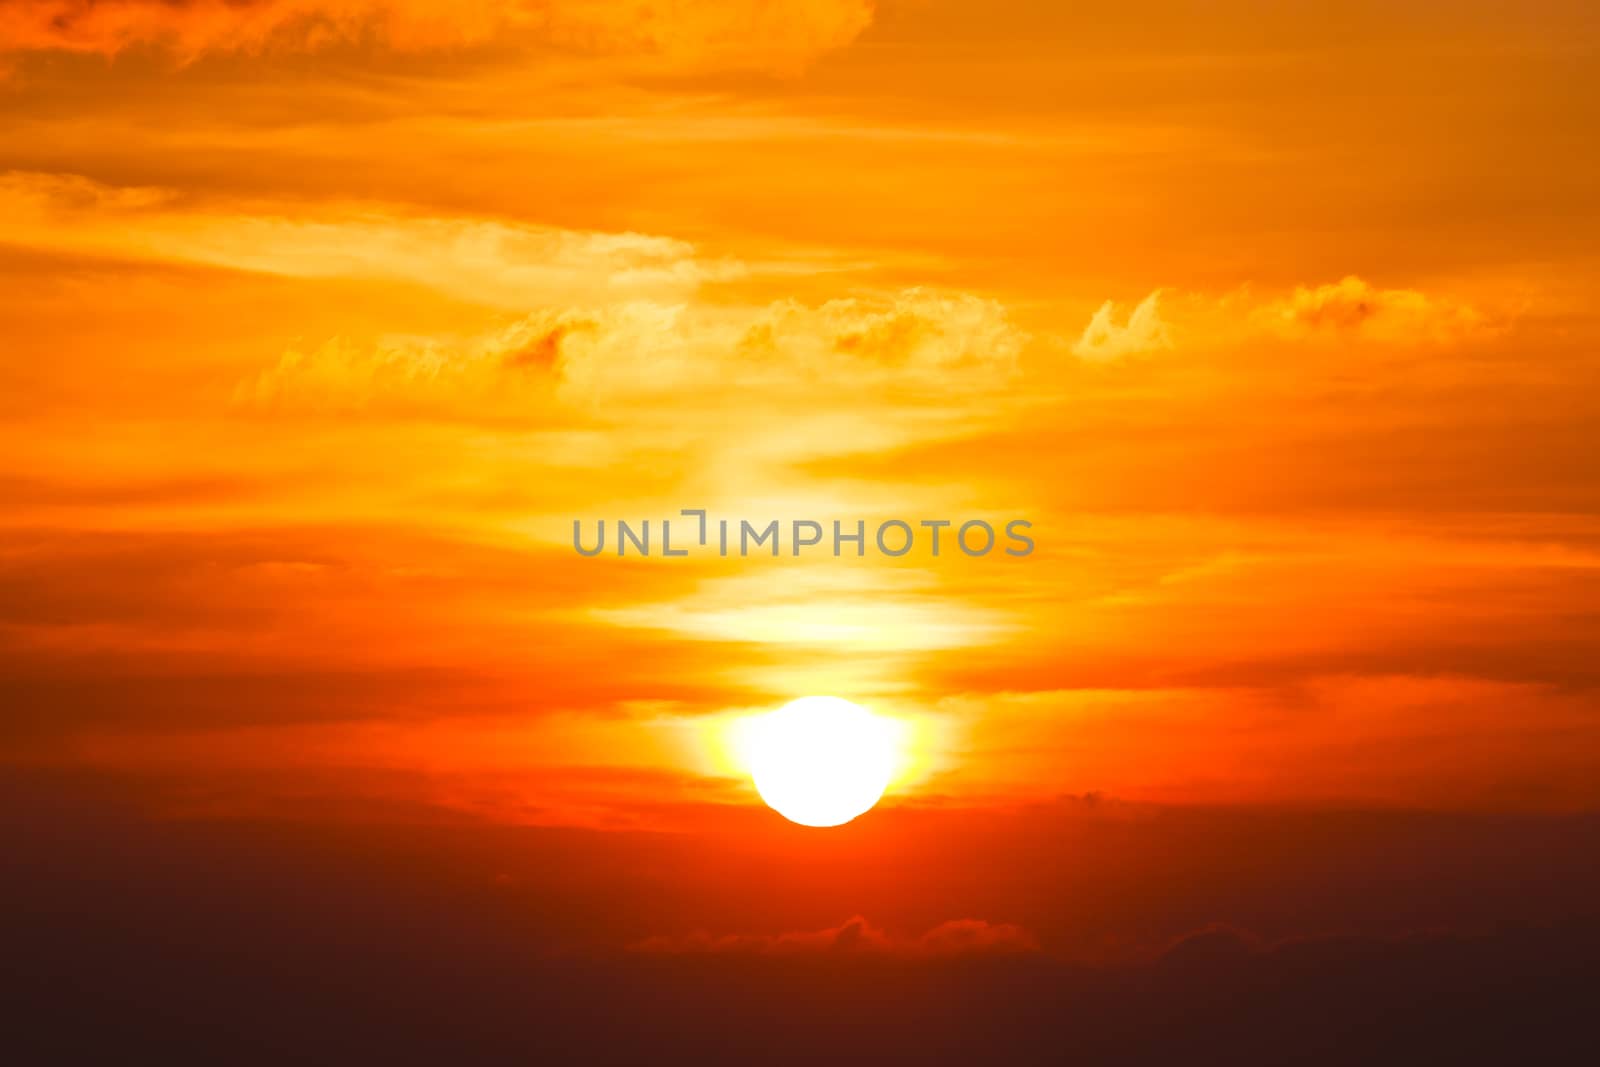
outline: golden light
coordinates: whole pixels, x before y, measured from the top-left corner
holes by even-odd
[[[805,826],[826,827],[846,823],[873,807],[886,789],[897,763],[897,730],[892,722],[873,715],[850,701],[828,696],[803,697],[751,722],[746,740],[752,777],[763,802],[791,821]]]

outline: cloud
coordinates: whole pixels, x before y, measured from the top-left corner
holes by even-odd
[[[461,398],[484,402],[488,412],[527,411],[527,393],[542,369],[560,384],[563,397],[581,406],[682,391],[801,387],[845,398],[838,385],[940,395],[999,388],[1016,372],[1028,337],[998,300],[923,286],[807,304],[793,299],[746,305],[698,299],[705,287],[785,272],[787,264],[709,256],[691,242],[655,233],[582,231],[508,220],[406,214],[389,205],[362,203],[305,207],[267,202],[196,204],[172,188],[108,185],[79,175],[16,171],[0,174],[0,206],[12,243],[132,262],[177,263],[317,282],[344,281],[395,287],[409,307],[419,288],[500,319],[491,327],[430,334],[324,338],[286,351],[274,366],[242,384],[235,399],[258,405],[353,410],[390,402],[402,407],[451,410]],[[524,317],[506,326],[506,311]]]
[[[636,952],[665,955],[803,955],[820,954],[883,955],[916,958],[948,958],[984,955],[1021,955],[1040,951],[1034,935],[1019,926],[973,919],[949,920],[916,937],[895,936],[873,926],[861,916],[855,916],[838,926],[814,931],[795,931],[772,935],[712,935],[701,931],[680,937],[654,936],[630,946]]]
[[[1299,286],[1289,298],[1270,302],[1255,311],[1257,321],[1266,328],[1292,338],[1315,336],[1357,337],[1377,341],[1445,343],[1459,339],[1485,326],[1486,316],[1470,304],[1446,297],[1435,297],[1413,289],[1379,289],[1353,274],[1335,283],[1311,287]]]
[[[1237,965],[1239,961],[1264,950],[1263,941],[1253,933],[1225,923],[1213,923],[1175,938],[1160,955],[1157,962],[1163,967],[1189,970],[1216,969]]]
[[[1106,301],[1096,312],[1073,348],[1074,355],[1093,360],[1109,360],[1124,356],[1155,351],[1172,347],[1169,329],[1160,312],[1161,290],[1155,290],[1132,310],[1123,324],[1118,324],[1115,319],[1117,307],[1112,301]]]
[[[219,0],[173,3],[168,0],[20,0],[8,5],[8,17],[0,34],[0,48],[9,51],[64,51],[114,55],[137,46],[154,45],[188,61],[211,52],[252,52],[271,47],[312,50],[369,35],[403,50],[445,47],[484,40],[518,18],[522,5],[501,0],[450,9],[428,0],[259,0],[243,3]]]
[[[391,413],[492,417],[518,413],[529,416],[553,404],[555,380],[552,374],[570,337],[595,328],[594,321],[576,312],[538,313],[485,335],[463,338],[391,336],[366,345],[335,337],[315,347],[289,349],[273,365],[235,387],[234,402],[242,407],[327,413],[379,410]]]
[[[837,395],[842,382],[857,390],[890,383],[906,391],[926,390],[940,394],[1001,385],[1014,371],[1028,335],[1015,325],[1002,303],[968,294],[912,288],[889,294],[833,300],[814,306],[787,299],[756,309],[725,311],[633,305],[616,309],[605,318],[606,328],[571,339],[561,369],[570,395],[597,400],[691,388],[805,387]]]
[[[101,183],[80,175],[12,170],[0,174],[0,202],[5,205],[9,223],[14,216],[20,222],[54,221],[103,212],[129,213],[159,208],[179,199],[175,191],[153,186],[115,186]]]
[[[1262,297],[1245,287],[1226,294],[1178,293],[1158,288],[1118,321],[1120,305],[1108,300],[1095,312],[1071,351],[1083,359],[1104,361],[1182,346],[1213,346],[1263,340],[1302,342],[1324,339],[1403,344],[1450,344],[1490,327],[1490,316],[1466,300],[1409,289],[1381,289],[1351,274],[1334,283],[1297,287],[1287,295]]]
[[[842,299],[830,301],[813,310],[791,301],[774,306],[769,315],[769,330],[816,339],[837,353],[907,366],[944,369],[972,366],[1010,368],[1027,337],[1010,322],[1003,305],[993,300],[962,293],[945,293],[923,288],[910,288],[887,300]],[[752,335],[752,344],[767,338],[763,335]],[[809,358],[821,358],[820,352],[808,352]]]
[[[913,289],[874,298],[854,298],[810,306],[787,300],[756,308],[711,308],[649,300],[626,300],[597,308],[555,307],[534,311],[514,323],[471,336],[392,336],[362,345],[335,337],[313,348],[288,350],[275,365],[237,386],[234,400],[250,406],[349,411],[378,407],[481,414],[528,411],[551,400],[583,408],[633,398],[646,401],[664,394],[806,390],[839,397],[839,382],[849,382],[855,391],[875,385],[942,395],[1004,384],[1028,336],[1012,324],[1002,304],[973,296]]]
[[[0,175],[0,207],[11,243],[129,259],[175,261],[289,277],[366,279],[424,286],[465,302],[520,311],[539,305],[683,298],[705,283],[741,277],[748,269],[737,261],[707,259],[689,242],[659,235],[576,230],[513,221],[407,214],[375,204],[338,204],[289,218],[286,205],[193,206],[169,188],[109,186],[77,175],[11,171]]]
[[[19,877],[4,881],[8,964],[31,980],[13,982],[8,1039],[23,1048],[63,1049],[58,1061],[114,1062],[133,1047],[183,1050],[173,1059],[257,1063],[294,1061],[312,1037],[391,1062],[665,1063],[1170,1064],[1214,1057],[1235,1065],[1566,1062],[1593,1043],[1593,977],[1600,932],[1592,918],[1547,924],[1549,915],[1592,916],[1594,825],[1535,831],[1536,853],[1501,819],[1480,824],[1516,863],[1461,867],[1454,852],[1422,859],[1391,834],[1399,816],[1355,823],[1361,834],[1297,832],[1253,851],[1261,823],[1237,811],[1207,849],[1170,830],[1149,841],[1145,861],[1117,859],[1115,838],[1078,842],[1008,836],[1000,868],[976,867],[986,892],[1013,896],[1046,917],[1074,918],[1100,935],[1165,927],[1175,916],[1253,910],[1298,930],[1340,927],[1392,930],[1467,906],[1486,917],[1483,936],[1305,939],[1205,969],[1078,965],[1033,954],[983,960],[981,967],[877,957],[655,956],[597,951],[639,922],[738,911],[756,917],[805,891],[841,893],[857,853],[805,888],[776,879],[771,864],[730,863],[725,842],[697,834],[645,834],[513,828],[418,816],[412,809],[374,799],[336,815],[308,803],[296,819],[139,818],[146,796],[138,779],[12,773],[0,778],[0,819]],[[941,822],[928,851],[961,875],[933,882],[897,837],[894,893],[962,891],[986,838],[954,840]],[[1347,849],[1338,882],[1287,873],[1283,866]],[[95,1027],[63,1028],[64,988],[98,1010]],[[172,1004],[203,1006],[207,1025],[195,1028]],[[1461,843],[1474,833],[1435,825],[1435,839]],[[1126,911],[1109,922],[1094,910],[1113,901]],[[1056,867],[1091,880],[1053,884]],[[1542,907],[1537,901],[1558,890],[1566,904]],[[1190,849],[1204,875],[1187,878]],[[801,866],[783,847],[779,868]]]
[[[964,919],[944,922],[921,936],[916,943],[920,954],[939,957],[990,954],[1006,955],[1030,953],[1040,951],[1035,938],[1027,930],[1012,924],[993,924],[984,920]]]
[[[454,4],[438,0],[202,0],[12,0],[0,29],[0,52],[64,51],[112,56],[140,46],[155,47],[187,62],[212,53],[253,53],[271,49],[313,51],[342,43],[375,41],[398,51],[425,51],[512,40],[599,55],[635,54],[659,57],[671,65],[734,68],[794,68],[825,51],[847,45],[870,24],[874,10],[870,0],[751,0],[683,5],[657,0],[622,4],[605,0],[492,0],[477,4]]]

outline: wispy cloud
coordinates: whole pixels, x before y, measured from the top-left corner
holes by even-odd
[[[339,44],[372,40],[401,51],[439,50],[503,39],[530,41],[576,51],[604,54],[651,54],[684,66],[793,66],[853,40],[873,19],[871,0],[736,0],[730,3],[683,5],[660,2],[618,4],[597,0],[495,0],[466,6],[438,0],[257,0],[249,3],[209,0],[178,4],[162,0],[19,0],[9,5],[0,35],[0,51],[66,51],[113,55],[138,47],[157,47],[184,61],[217,52],[258,52],[270,49],[315,51]]]
[[[1189,349],[1252,341],[1357,341],[1385,344],[1449,345],[1498,326],[1492,315],[1466,299],[1409,288],[1382,288],[1352,274],[1336,282],[1298,286],[1288,294],[1259,293],[1248,286],[1222,293],[1154,291],[1126,312],[1118,303],[1107,301],[1094,313],[1072,350],[1083,359],[1103,361],[1179,348]]]

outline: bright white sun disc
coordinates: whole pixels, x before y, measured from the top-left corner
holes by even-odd
[[[872,715],[854,703],[837,697],[815,696],[798,699],[753,721],[750,737],[750,767],[755,786],[765,803],[789,820],[806,826],[825,827],[843,824],[870,809],[882,795],[895,768],[895,732],[892,723]]]

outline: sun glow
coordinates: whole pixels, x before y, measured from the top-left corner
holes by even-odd
[[[757,790],[766,804],[792,822],[813,827],[837,826],[850,821],[876,805],[899,763],[898,732],[893,722],[873,715],[857,705],[837,697],[813,696],[801,698],[750,722],[746,742],[750,770]]]

